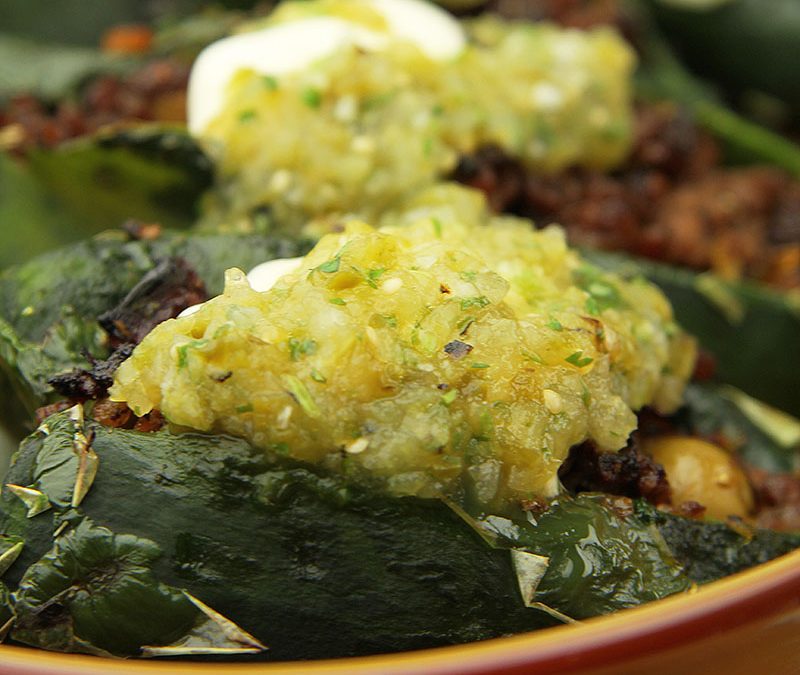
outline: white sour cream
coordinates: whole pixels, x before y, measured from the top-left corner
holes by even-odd
[[[280,278],[296,270],[302,262],[303,257],[287,258],[288,259],[278,258],[262,263],[253,268],[247,275],[248,282],[253,289],[259,292],[263,292],[272,288]],[[185,308],[178,316],[179,318],[191,315],[200,310],[205,303],[202,303]]]
[[[405,40],[413,43],[432,59],[445,60],[456,57],[464,49],[466,38],[459,22],[443,10],[424,0],[362,0],[385,19],[387,31],[372,30],[361,24],[335,16],[319,16],[281,23],[260,30],[224,38],[206,47],[195,60],[189,80],[187,110],[188,126],[191,134],[200,135],[223,107],[227,85],[235,74],[246,68],[263,75],[279,76],[302,70],[337,50],[350,45],[373,51],[382,49],[393,39]]]

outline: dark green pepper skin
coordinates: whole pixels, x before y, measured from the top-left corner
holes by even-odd
[[[708,439],[715,439],[727,447],[735,448],[737,457],[748,465],[774,473],[791,473],[800,468],[800,460],[797,447],[781,444],[745,415],[732,400],[724,395],[724,389],[710,383],[690,383],[685,392],[685,404],[672,419],[676,432]]]
[[[0,413],[0,421],[19,435],[31,431],[34,409],[51,401],[54,395],[47,380],[58,373],[89,366],[84,351],[100,359],[107,355],[106,336],[97,321],[99,316],[116,306],[140,280],[162,260],[172,257],[183,258],[202,280],[210,297],[221,293],[225,269],[236,266],[247,270],[258,263],[277,257],[293,257],[305,253],[311,244],[258,235],[212,234],[187,235],[166,231],[155,240],[132,240],[123,232],[110,233],[41,256],[28,263],[0,272],[0,389],[7,404]]]
[[[731,0],[711,9],[693,9],[674,6],[663,0],[647,0],[647,5],[651,8],[659,26],[689,64],[701,74],[714,80],[733,92],[749,89],[769,93],[800,111],[800,80],[797,76],[797,65],[800,61],[800,3],[793,0]]]
[[[376,489],[256,451],[239,439],[194,434],[142,433],[79,423],[66,412],[53,416],[22,445],[5,483],[36,487],[49,498],[51,509],[29,518],[27,506],[6,487],[0,497],[0,531],[11,541],[24,541],[22,552],[2,578],[16,597],[14,640],[50,649],[135,656],[143,645],[172,640],[191,624],[192,612],[182,590],[203,601],[271,648],[261,657],[275,660],[321,658],[416,649],[478,640],[557,624],[549,612],[524,604],[510,548],[550,559],[534,600],[575,618],[595,616],[688,590],[693,582],[713,578],[788,551],[799,542],[778,534],[767,548],[741,546],[741,536],[718,524],[713,540],[727,543],[717,558],[698,548],[709,525],[692,524],[699,534],[664,537],[661,527],[675,528],[673,516],[634,510],[628,502],[594,494],[559,498],[543,513],[506,517],[468,514],[437,500],[390,497]],[[74,440],[78,431],[91,440],[100,466],[87,495],[76,508],[71,505],[78,461]],[[159,609],[158,630],[133,618],[142,604]],[[698,553],[710,558],[699,571],[690,566]],[[675,542],[682,559],[669,548]]]
[[[523,605],[508,550],[491,547],[453,511],[440,501],[390,498],[346,485],[340,478],[322,476],[302,467],[278,466],[240,440],[192,435],[146,434],[92,427],[96,434],[93,445],[100,459],[99,472],[78,513],[70,510],[65,498],[52,510],[28,519],[18,499],[4,490],[0,530],[23,536],[26,548],[4,578],[10,587],[27,586],[23,575],[53,544],[54,510],[73,522],[84,516],[118,534],[135,535],[160,547],[161,555],[150,568],[159,582],[188,591],[271,647],[265,657],[276,660],[318,658],[414,649],[478,640],[555,624],[549,615]],[[56,494],[53,477],[34,479],[51,452],[68,454],[69,421],[62,415],[48,420],[50,436],[36,435],[26,442],[6,482],[47,485]],[[131,653],[107,638],[95,646],[122,656]],[[26,641],[46,645],[49,628],[40,625],[38,634],[24,634]],[[109,626],[118,624],[120,616],[103,617]],[[101,586],[97,594],[115,593],[115,587]],[[93,578],[103,577],[103,570],[93,570]]]
[[[46,198],[57,198],[67,215],[83,224],[79,231],[90,234],[105,230],[132,217],[147,222],[158,222],[165,226],[180,229],[192,226],[198,215],[198,201],[213,182],[213,165],[195,140],[187,134],[185,128],[155,124],[142,124],[135,126],[114,128],[70,141],[52,149],[31,149],[25,158],[33,174],[46,190]]]
[[[750,530],[743,524],[740,533],[724,523],[688,519],[659,511],[646,502],[638,502],[637,515],[642,521],[656,524],[665,541],[690,577],[697,583],[707,583],[766,562],[800,547],[800,533],[786,533],[767,530]]]
[[[182,127],[157,124],[140,124],[133,126],[118,126],[72,140],[53,148],[34,147],[25,151],[24,162],[0,150],[0,268],[21,262],[35,255],[107,230],[131,219],[177,229],[186,229],[193,225],[199,214],[199,200],[213,182],[213,164],[194,139]],[[92,61],[90,53],[66,54],[73,61],[85,60],[87,69],[109,62],[108,56]],[[13,46],[4,45],[0,31],[0,58],[14,52]],[[25,47],[33,54],[38,54],[35,44]],[[38,67],[47,73],[46,58]],[[58,47],[50,58],[57,59]],[[0,100],[4,85],[0,81]]]

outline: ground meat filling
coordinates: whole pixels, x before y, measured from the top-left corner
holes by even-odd
[[[106,360],[97,360],[89,354],[85,355],[90,364],[89,369],[74,369],[69,372],[60,374],[50,378],[48,382],[56,392],[71,400],[81,401],[102,398],[107,395],[108,389],[112,386],[114,373],[121,363],[130,356],[135,345],[131,343],[120,345]]]
[[[106,427],[129,429],[142,432],[152,432],[160,430],[166,422],[160,412],[156,410],[140,417],[135,416],[131,410],[125,405],[111,401],[107,397],[95,403],[92,412],[93,419]]]
[[[108,75],[95,78],[84,87],[77,99],[66,99],[53,105],[27,94],[14,97],[4,109],[0,109],[0,129],[4,130],[6,148],[17,154],[22,154],[35,147],[54,147],[70,139],[90,134],[110,124],[135,121],[181,122],[185,120],[186,88],[190,69],[188,65],[172,59],[159,59],[126,76]]]
[[[684,115],[669,107],[651,107],[638,110],[635,146],[624,168],[612,174],[576,168],[550,175],[527,171],[521,164],[496,147],[484,147],[460,161],[453,178],[485,192],[493,209],[533,218],[539,227],[558,222],[566,229],[571,244],[623,251],[700,270],[712,269],[726,279],[753,278],[783,288],[800,287],[800,184],[779,170],[768,167],[728,168],[719,167],[719,148]]]
[[[618,452],[601,452],[594,443],[585,442],[572,448],[568,457],[558,474],[563,486],[572,493],[585,492],[602,492],[632,498],[643,498],[656,505],[671,503],[670,488],[665,469],[639,449],[635,436],[633,436],[627,447]]]
[[[787,531],[800,531],[800,476],[789,474],[773,474],[762,470],[749,467],[747,473],[755,491],[757,502],[759,507],[756,520],[758,526],[763,528]]]
[[[119,346],[132,343],[137,345],[157,325],[166,320],[175,317],[186,308],[204,302],[208,296],[203,282],[185,260],[175,257],[162,260],[157,266],[147,273],[118,305],[102,315],[98,319],[101,325],[109,335],[114,346]]]

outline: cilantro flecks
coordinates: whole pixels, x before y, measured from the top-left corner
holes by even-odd
[[[454,402],[458,395],[458,390],[454,389],[450,389],[445,393],[441,396],[441,400],[444,405],[448,406]]]
[[[474,297],[468,298],[463,298],[460,304],[462,310],[466,310],[470,308],[475,307],[482,308],[490,304],[489,299],[485,296],[478,296]]]
[[[333,258],[319,265],[316,269],[321,272],[326,273],[334,273],[339,270],[340,266],[341,257],[338,255]]]
[[[315,353],[317,348],[317,344],[313,339],[301,340],[294,338],[289,338],[288,345],[289,350],[292,361],[298,361],[303,357]]]
[[[596,316],[606,309],[623,308],[628,306],[616,285],[606,277],[602,271],[590,265],[584,265],[573,272],[573,278],[576,284],[589,295],[585,306],[588,313]]]
[[[582,368],[592,363],[594,358],[583,356],[583,351],[577,351],[565,358],[565,361],[579,368]]]
[[[560,321],[554,318],[547,322],[546,326],[556,331],[563,331],[563,326]]]
[[[322,103],[322,95],[319,90],[312,88],[308,88],[302,92],[301,97],[304,103],[311,108],[319,108]]]

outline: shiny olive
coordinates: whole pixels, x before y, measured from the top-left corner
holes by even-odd
[[[672,500],[675,505],[694,500],[706,507],[706,517],[723,520],[729,516],[747,517],[755,507],[753,493],[744,472],[731,455],[720,447],[698,438],[678,436],[671,436],[647,440],[644,448],[665,468],[672,493]]]

